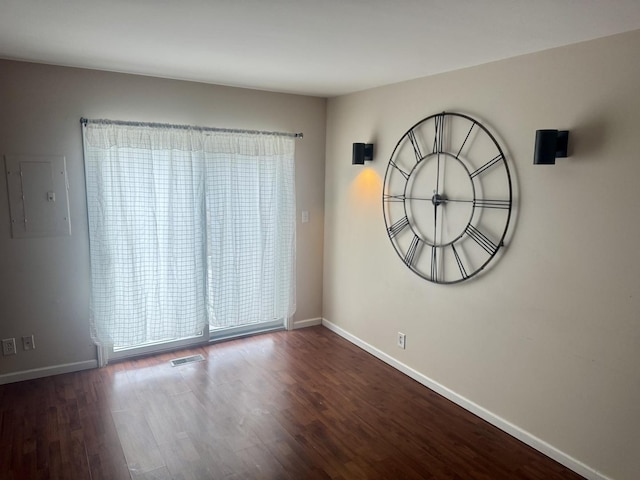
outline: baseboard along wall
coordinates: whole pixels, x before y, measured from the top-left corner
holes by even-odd
[[[484,408],[415,370],[350,333],[328,320],[323,318],[322,325],[357,346],[413,379],[505,432],[586,478],[590,480],[613,480],[541,439]]]
[[[321,325],[323,320],[322,318],[314,318],[312,319],[298,320],[293,322],[293,324],[292,329],[296,329],[309,327],[314,326]]]
[[[4,374],[0,374],[0,385],[39,378],[89,369],[95,368],[106,365],[105,356],[100,354],[102,353],[98,347],[97,352],[97,358],[93,360],[50,366],[34,369],[15,372]],[[297,320],[292,323],[292,329],[298,329],[322,324],[322,318],[313,318],[311,319]]]
[[[57,365],[5,374],[0,375],[0,385],[16,382],[35,379],[39,378],[91,369],[98,367],[98,359],[80,362]]]

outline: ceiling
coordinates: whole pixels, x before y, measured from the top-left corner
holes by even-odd
[[[108,0],[0,0],[0,58],[139,74],[283,92],[329,97],[475,65],[640,28],[640,1],[634,0]]]

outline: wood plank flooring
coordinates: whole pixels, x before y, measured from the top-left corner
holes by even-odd
[[[407,377],[324,328],[315,327],[289,332],[278,332],[116,364],[99,369],[0,386],[0,480],[45,479],[330,479],[545,479],[580,479],[581,477]],[[201,353],[206,361],[171,368],[169,359]]]

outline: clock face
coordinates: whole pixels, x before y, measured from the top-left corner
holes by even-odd
[[[464,114],[444,112],[425,118],[409,129],[399,140],[389,161],[385,174],[383,194],[383,210],[388,235],[395,250],[407,267],[420,276],[435,283],[457,283],[473,277],[485,268],[502,247],[508,229],[512,206],[512,184],[508,166],[502,149],[492,134],[479,122]]]

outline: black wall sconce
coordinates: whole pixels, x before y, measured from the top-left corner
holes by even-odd
[[[353,165],[363,165],[367,161],[373,161],[373,144],[357,143],[353,143],[353,147],[352,162]]]
[[[569,131],[565,130],[561,131],[555,130],[537,130],[536,133],[534,159],[534,164],[538,165],[555,164],[555,158],[567,158],[568,139]]]

